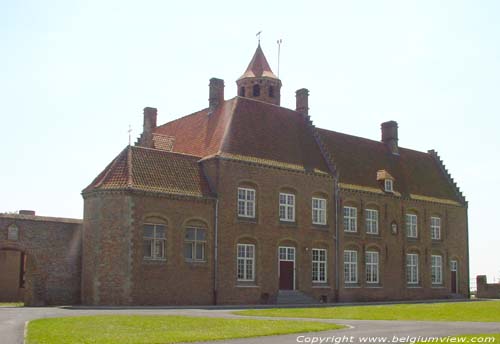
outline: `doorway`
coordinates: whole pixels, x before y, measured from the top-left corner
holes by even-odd
[[[24,299],[25,277],[26,267],[26,257],[23,252],[15,250],[0,250],[0,276],[3,276],[0,280],[0,302],[22,302]]]
[[[279,246],[279,290],[295,290],[295,247],[291,247]]]
[[[457,260],[452,260],[450,261],[451,279],[451,293],[455,293],[454,294],[458,293],[458,264]]]

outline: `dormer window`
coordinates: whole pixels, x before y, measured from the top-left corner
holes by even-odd
[[[389,179],[385,179],[385,184],[384,182],[385,187],[385,191],[388,192],[393,192],[393,180]]]
[[[378,181],[385,192],[392,193],[394,192],[393,184],[394,182],[394,178],[385,170],[380,170],[378,171],[377,172],[377,181]]]

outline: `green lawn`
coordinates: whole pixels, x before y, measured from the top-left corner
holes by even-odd
[[[21,302],[0,302],[0,307],[22,307],[25,305]]]
[[[463,343],[464,344],[473,343],[496,344],[500,343],[500,333],[496,334],[474,334],[468,335],[452,336],[447,338],[457,338],[453,341],[443,342],[444,343],[454,343],[459,344]],[[418,342],[415,344],[429,344],[429,342]]]
[[[316,322],[285,321],[281,320],[271,321],[267,320],[211,318],[172,316],[139,316],[105,315],[101,316],[91,316],[37,319],[28,324],[27,344],[92,343],[107,344],[116,343],[123,344],[142,343],[173,343],[264,336],[294,333],[320,331],[344,328],[340,325]]]
[[[417,304],[403,304],[368,306],[338,306],[318,308],[288,308],[280,309],[248,310],[236,312],[234,314],[244,315],[280,317],[310,318],[329,319],[354,319],[377,320],[418,320],[441,321],[469,321],[492,322],[500,322],[500,301],[478,301],[474,302],[435,303]]]

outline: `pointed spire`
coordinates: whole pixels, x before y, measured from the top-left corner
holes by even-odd
[[[266,77],[271,78],[278,79],[276,75],[272,71],[262,50],[259,42],[258,46],[253,57],[248,66],[245,72],[238,80],[245,79],[243,78]]]

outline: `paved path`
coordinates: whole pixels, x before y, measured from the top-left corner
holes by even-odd
[[[321,321],[349,325],[350,328],[334,331],[328,331],[311,334],[299,334],[218,341],[217,344],[238,343],[244,344],[257,343],[269,344],[296,343],[307,339],[303,335],[310,338],[314,336],[323,337],[344,337],[343,343],[359,343],[359,337],[371,337],[378,336],[387,338],[389,343],[394,337],[423,337],[434,336],[438,337],[450,335],[481,333],[500,333],[500,323],[460,322],[391,321],[351,320],[343,320],[297,319],[301,321]],[[71,309],[52,307],[33,308],[25,307],[23,308],[0,308],[0,342],[7,344],[22,344],[23,340],[24,325],[26,321],[40,318],[105,314],[171,315],[178,315],[212,317],[242,318],[230,313],[234,310],[224,309],[174,309],[152,308],[143,309],[139,308],[91,309]],[[253,317],[251,318],[272,319],[263,317]],[[330,343],[334,342],[330,338]]]

